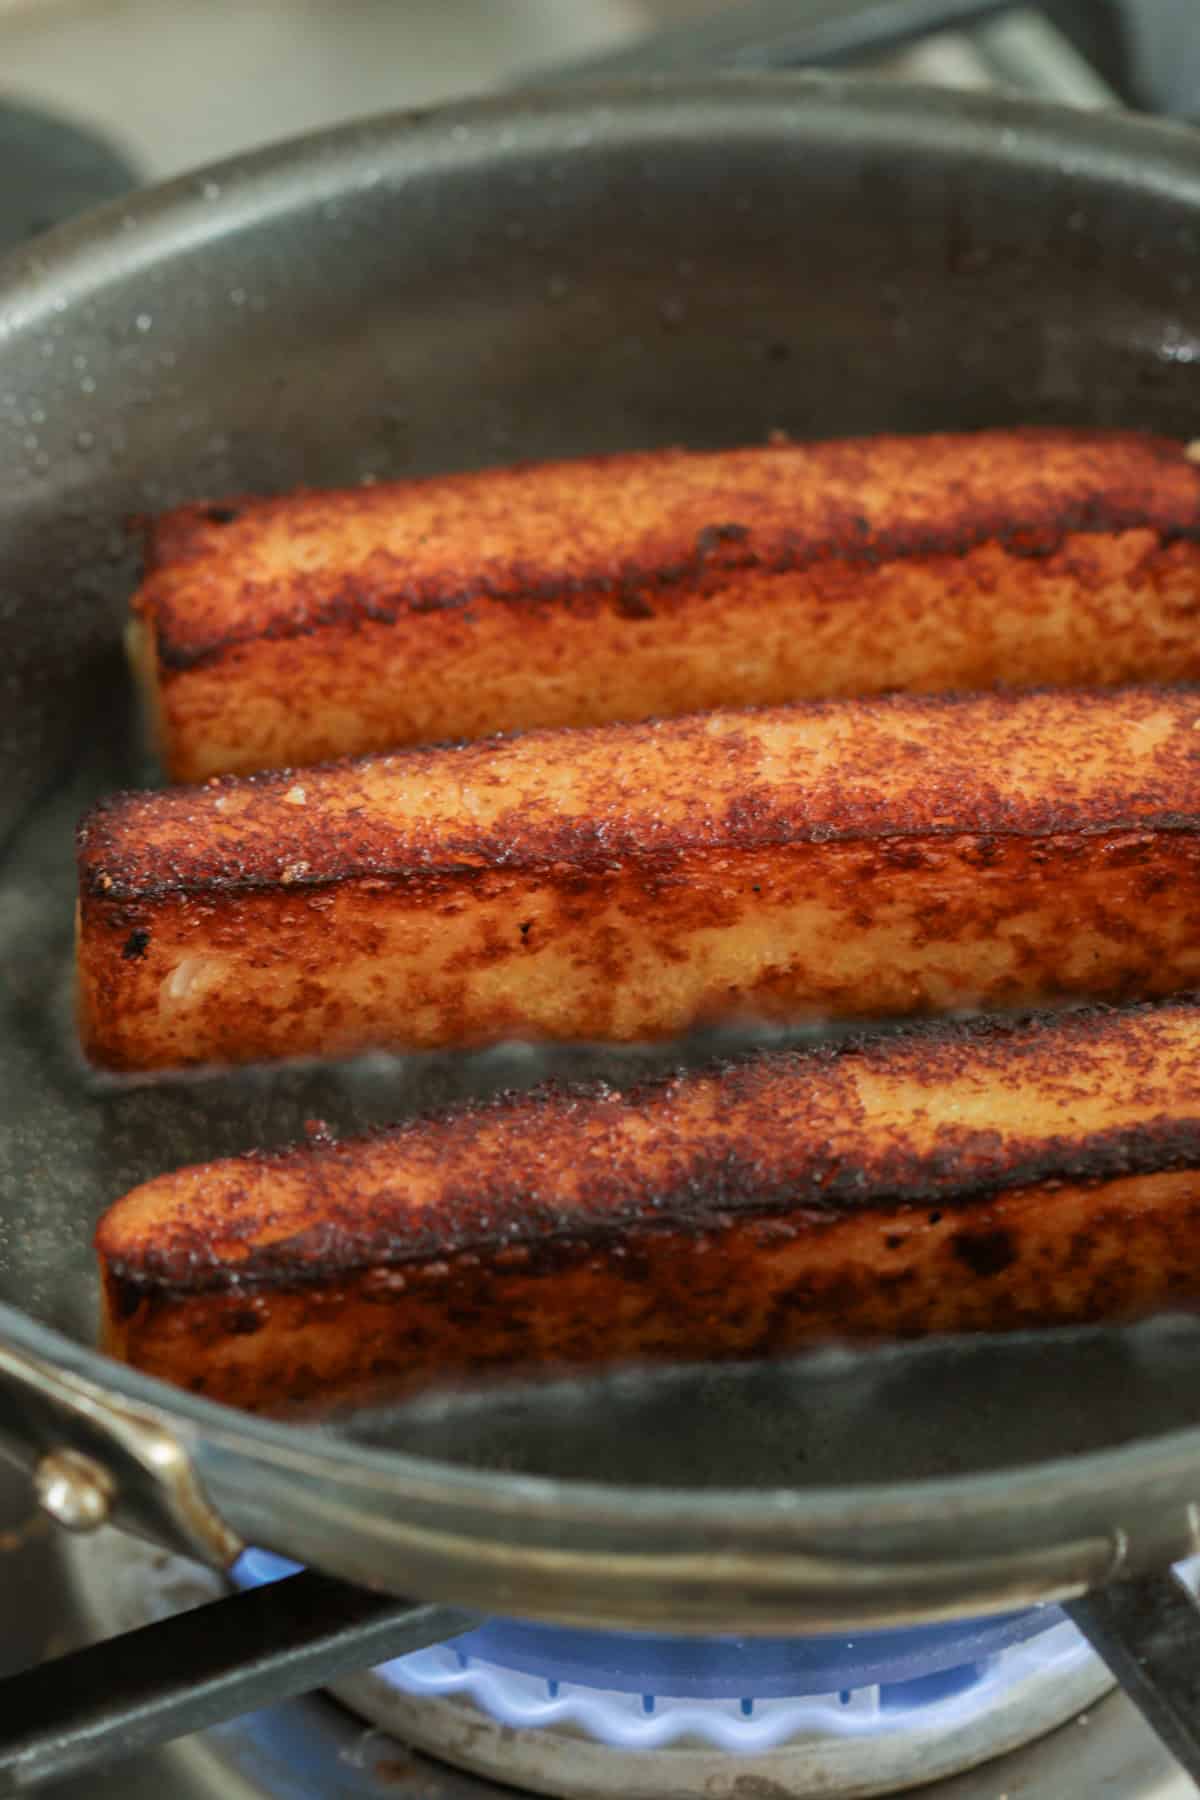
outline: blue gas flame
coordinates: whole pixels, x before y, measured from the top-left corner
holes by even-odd
[[[782,1639],[669,1637],[642,1633],[590,1632],[496,1618],[460,1638],[395,1659],[375,1672],[403,1692],[416,1696],[465,1696],[503,1725],[526,1730],[569,1724],[605,1744],[636,1750],[657,1750],[689,1736],[735,1754],[763,1753],[799,1736],[881,1735],[921,1723],[952,1729],[992,1709],[1007,1690],[1037,1673],[1066,1678],[1094,1654],[1058,1608],[1049,1606],[997,1617],[896,1630]],[[259,1585],[296,1572],[296,1565],[265,1551],[250,1550],[232,1572],[239,1586]]]

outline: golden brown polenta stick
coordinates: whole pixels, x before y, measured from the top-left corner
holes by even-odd
[[[1200,1007],[1169,1003],[1157,1008],[1077,1012],[1017,1025],[938,1024],[832,1051],[774,1053],[734,1067],[647,1084],[625,1097],[606,1089],[541,1090],[416,1121],[370,1139],[234,1158],[159,1176],[115,1203],[98,1226],[107,1348],[146,1371],[234,1404],[270,1411],[337,1397],[364,1384],[417,1385],[468,1371],[672,1356],[702,1359],[782,1352],[814,1339],[1008,1328],[1134,1316],[1200,1296]]]
[[[144,674],[167,768],[180,781],[487,733],[871,692],[1200,678],[1200,473],[1177,443],[1129,433],[1044,429],[778,446],[703,454],[666,451],[179,509],[150,526],[135,655]]]
[[[661,1037],[725,1016],[865,1016],[1026,1002],[1051,994],[1156,995],[1200,982],[1200,696],[1185,691],[1133,690],[844,702],[560,732],[113,799],[96,808],[81,825],[78,968],[82,1043],[97,1064],[120,1070],[356,1051],[371,1046],[463,1046],[509,1036],[623,1041]]]

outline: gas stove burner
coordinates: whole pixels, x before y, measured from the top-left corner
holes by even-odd
[[[439,1758],[533,1791],[578,1800],[656,1800],[678,1791],[735,1798],[752,1775],[773,1782],[773,1793],[865,1796],[893,1792],[973,1765],[1053,1728],[1096,1700],[1112,1683],[1106,1670],[1057,1607],[1047,1607],[999,1618],[860,1634],[783,1639],[689,1638],[582,1631],[496,1618],[450,1644],[419,1651],[337,1684],[335,1694],[363,1716]],[[259,1550],[243,1556],[233,1575],[243,1586],[278,1579],[296,1566]]]
[[[659,1749],[695,1736],[733,1754],[773,1748],[804,1731],[863,1737],[891,1734],[918,1716],[937,1709],[940,1723],[990,1708],[1019,1671],[1045,1668],[1066,1676],[1089,1657],[1089,1649],[1057,1608],[1048,1607],[987,1620],[862,1633],[853,1638],[691,1638],[574,1630],[497,1618],[447,1645],[409,1654],[375,1672],[403,1693],[429,1696],[464,1695],[501,1723],[516,1728],[569,1724],[602,1743],[630,1749]],[[250,1551],[234,1570],[234,1579],[246,1587],[296,1572],[296,1565],[263,1551]]]
[[[1093,1706],[1112,1681],[1055,1608],[1000,1619],[804,1640],[683,1639],[568,1630],[495,1619],[470,1635],[337,1683],[333,1705],[316,1694],[244,1715],[162,1752],[153,1793],[191,1800],[338,1794],[348,1800],[388,1800],[401,1786],[426,1800],[493,1800],[533,1792],[579,1800],[746,1800],[753,1794],[849,1800],[914,1788],[956,1800],[996,1800],[1005,1793],[1057,1800],[1106,1792],[1116,1771],[1126,1800],[1183,1800],[1188,1784],[1133,1720],[1129,1701],[1116,1694]],[[225,1592],[224,1577],[127,1534],[108,1531],[57,1543],[77,1625],[90,1642],[176,1615]],[[696,1711],[768,1724],[810,1701],[817,1704],[781,1742],[740,1737],[733,1753],[696,1722]],[[604,1714],[658,1730],[670,1719],[671,1741],[602,1741],[575,1709],[598,1698]],[[243,1584],[284,1575],[293,1565],[254,1553],[235,1571]],[[861,1680],[869,1691],[831,1687],[843,1680]],[[1053,1730],[1077,1715],[1082,1730]]]

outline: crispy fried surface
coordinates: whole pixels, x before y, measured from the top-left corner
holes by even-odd
[[[135,600],[165,763],[179,780],[486,733],[871,691],[1191,679],[1200,675],[1195,613],[1200,599],[1200,473],[1176,443],[1124,432],[1079,432],[1055,428],[795,445],[702,454],[665,451],[178,509],[149,527],[146,579]]]
[[[80,830],[79,996],[83,1045],[100,1065],[127,1070],[394,1046],[459,1046],[505,1037],[634,1040],[665,1036],[724,1015],[857,1016],[1031,1002],[1047,994],[1156,995],[1200,981],[1200,697],[1187,692],[1127,691],[845,702],[556,733],[113,800],[90,813]]]
[[[707,1358],[781,1352],[815,1339],[999,1328],[1123,1317],[1194,1299],[1200,1289],[1200,1008],[1190,1001],[1112,1013],[1098,1009],[1013,1024],[941,1024],[831,1050],[777,1053],[727,1068],[647,1084],[624,1097],[604,1088],[546,1089],[423,1119],[372,1138],[215,1162],[156,1178],[117,1202],[101,1221],[96,1242],[105,1284],[107,1347],[147,1371],[239,1406],[279,1411],[376,1385],[413,1386],[466,1371],[670,1356]]]

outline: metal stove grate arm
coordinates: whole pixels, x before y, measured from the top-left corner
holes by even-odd
[[[25,1792],[43,1782],[143,1750],[321,1686],[348,1673],[454,1637],[481,1623],[474,1615],[435,1605],[417,1605],[363,1590],[315,1573],[305,1572],[250,1592],[235,1594],[43,1664],[0,1681],[0,1795]]]

